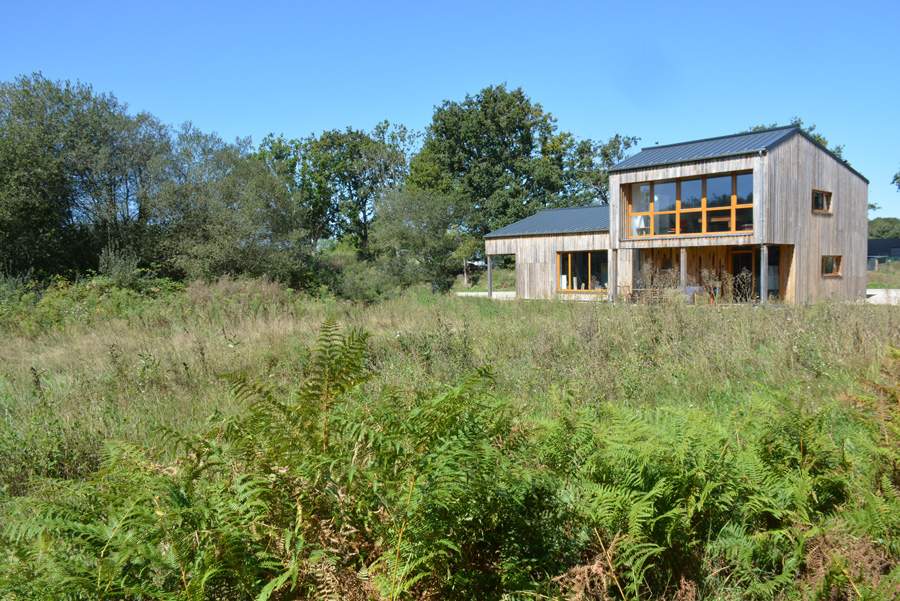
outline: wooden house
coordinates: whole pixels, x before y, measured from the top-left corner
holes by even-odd
[[[498,255],[515,255],[516,283],[516,297],[526,299],[550,298],[560,293],[569,298],[584,300],[607,294],[610,282],[616,279],[610,275],[609,254],[610,245],[609,228],[610,207],[606,204],[581,207],[549,209],[490,233],[485,238],[489,272],[492,264],[491,257]],[[491,278],[489,273],[489,295],[491,292]]]
[[[592,241],[579,243],[578,249],[607,250],[609,281],[607,285],[610,297],[654,286],[652,279],[666,273],[687,292],[731,286],[745,298],[764,300],[774,298],[801,304],[827,298],[854,300],[865,298],[868,180],[795,125],[735,135],[643,149],[610,170],[609,230],[592,232]],[[551,283],[544,286],[530,281],[516,287],[521,298],[541,298],[554,293],[552,283],[557,282],[555,294],[569,291],[559,287],[566,264],[562,255],[585,233],[555,233],[552,244],[500,235],[507,227],[485,237],[487,255],[515,253],[517,263],[523,260],[542,264],[527,267],[527,278],[544,278]],[[598,247],[605,234],[609,248]]]

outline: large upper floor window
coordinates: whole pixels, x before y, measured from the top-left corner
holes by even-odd
[[[753,173],[746,172],[711,175],[701,177],[639,183],[623,186],[623,191],[628,209],[629,233],[633,237],[673,236],[736,233],[751,233],[753,229]]]

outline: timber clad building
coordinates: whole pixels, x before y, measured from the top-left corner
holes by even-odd
[[[646,272],[672,275],[686,292],[730,280],[742,297],[802,303],[828,298],[855,300],[865,298],[868,180],[795,125],[711,139],[647,148],[610,169],[610,205],[549,210],[486,235],[487,256],[515,254],[518,298],[597,298],[598,294],[614,300],[648,285]]]

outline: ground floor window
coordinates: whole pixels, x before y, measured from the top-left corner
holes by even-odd
[[[558,290],[563,291],[597,291],[606,289],[608,282],[608,259],[606,251],[585,251],[581,252],[558,252]]]
[[[822,276],[841,276],[841,256],[822,256]]]

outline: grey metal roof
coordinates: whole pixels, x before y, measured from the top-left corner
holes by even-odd
[[[591,205],[578,207],[548,209],[487,234],[484,238],[491,238],[530,235],[536,235],[609,231],[609,205]]]
[[[801,130],[797,125],[792,125],[757,131],[668,145],[642,148],[641,152],[622,161],[609,170],[610,172],[631,169],[747,154],[769,149]]]

